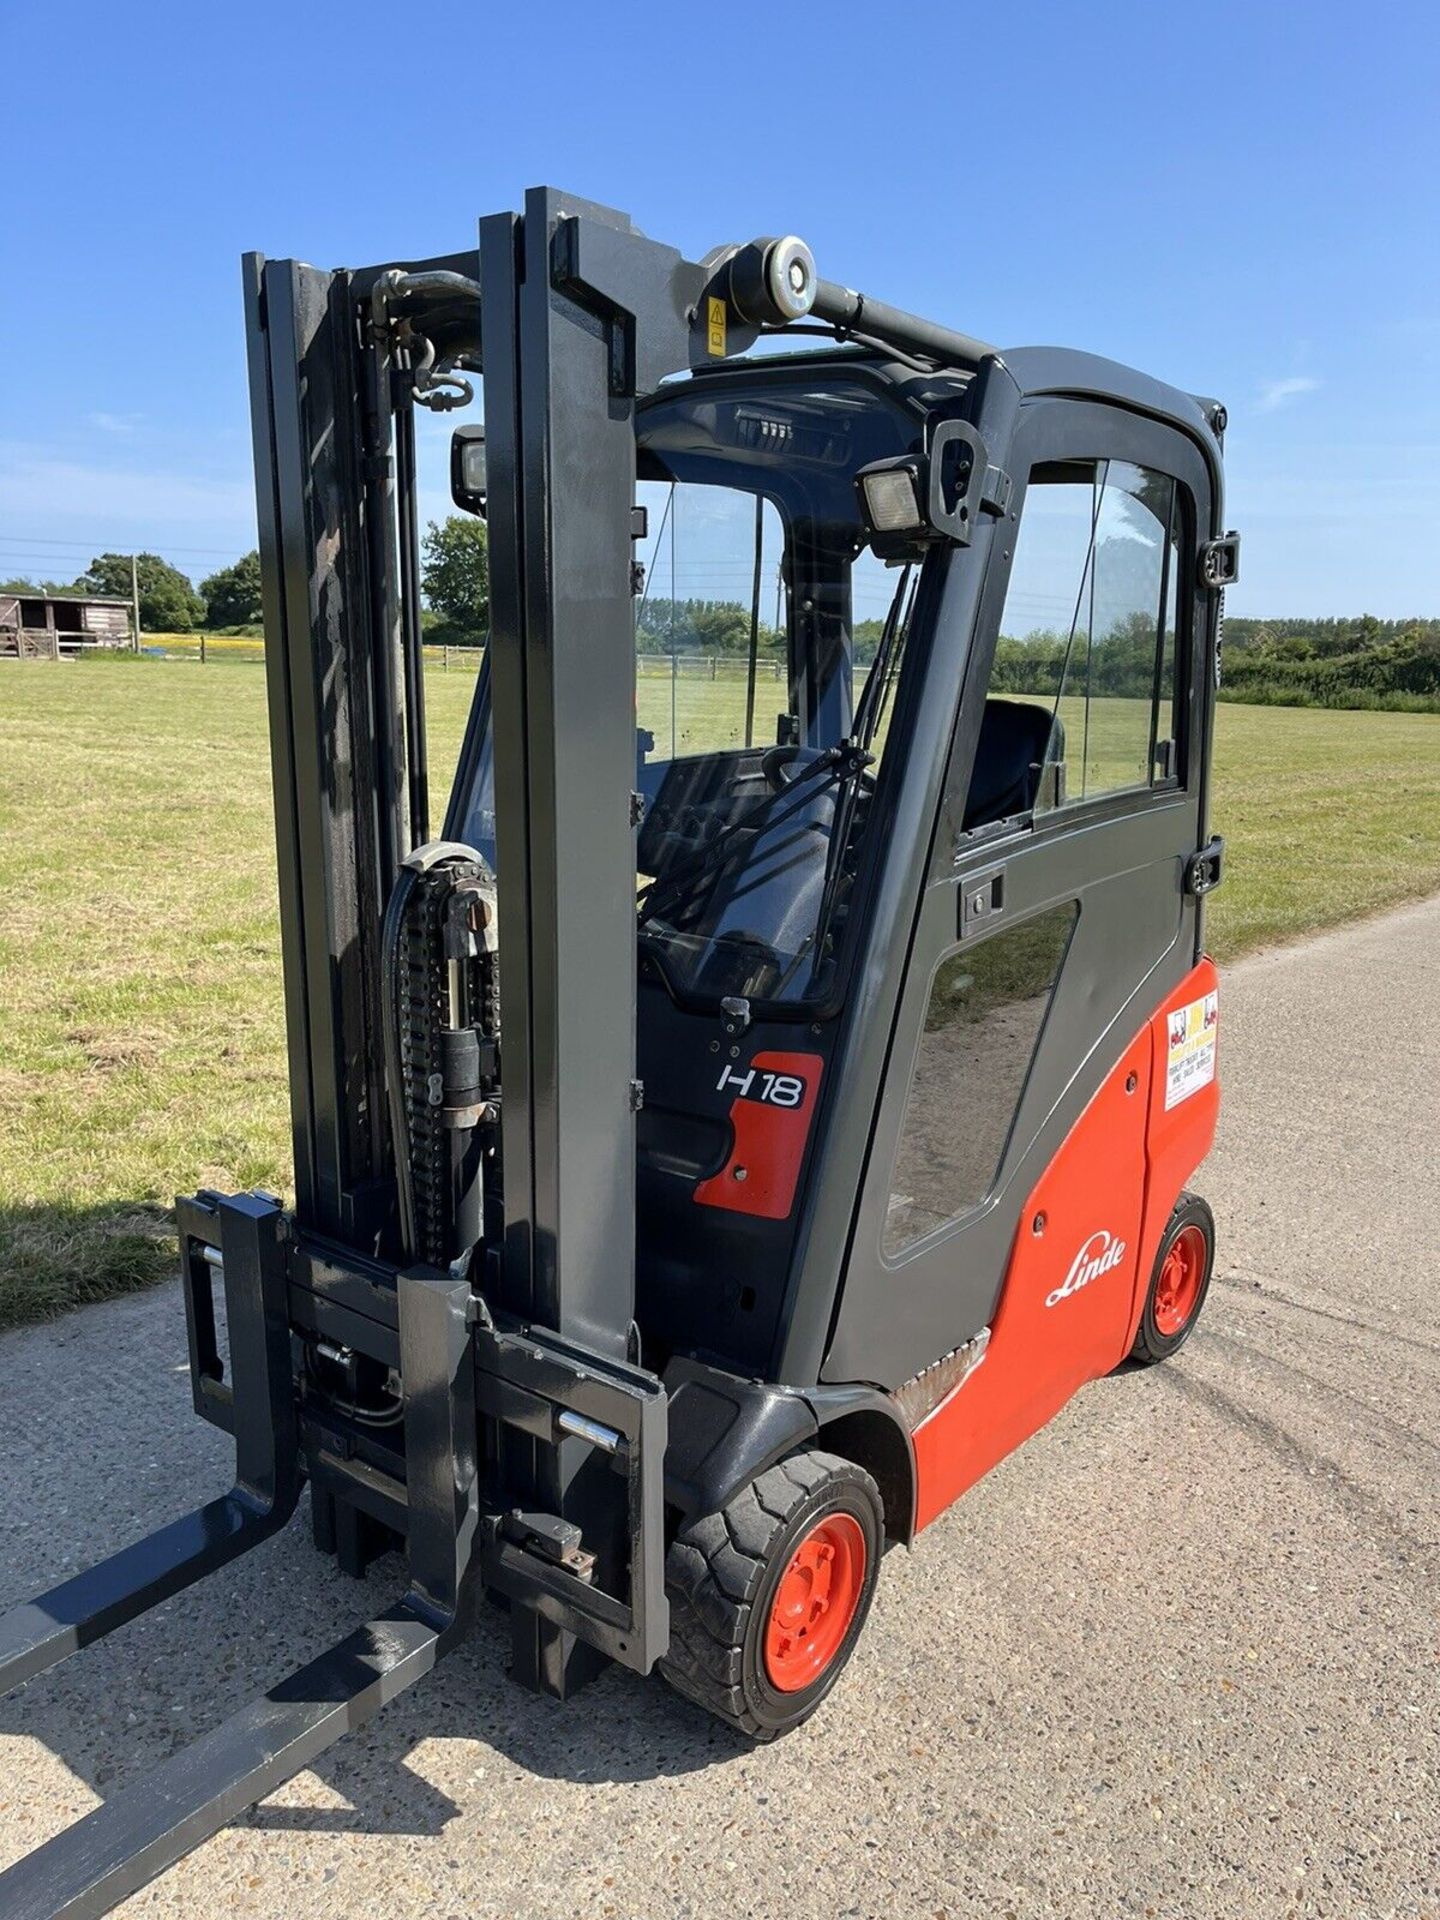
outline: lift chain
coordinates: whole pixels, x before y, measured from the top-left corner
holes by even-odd
[[[452,1172],[455,1129],[480,1123],[498,1071],[498,959],[483,916],[490,911],[481,867],[452,865],[433,869],[419,876],[406,913],[399,973],[401,1062],[408,1127],[415,1220],[415,1257],[440,1266],[449,1259],[453,1205]]]

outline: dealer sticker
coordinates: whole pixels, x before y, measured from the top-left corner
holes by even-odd
[[[1200,999],[1175,1010],[1168,1015],[1168,1041],[1165,1109],[1169,1111],[1215,1079],[1218,1020],[1218,994],[1211,992]]]

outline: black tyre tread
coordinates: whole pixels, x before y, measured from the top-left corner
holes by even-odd
[[[754,1739],[768,1740],[776,1733],[757,1718],[747,1702],[742,1683],[744,1645],[754,1600],[765,1574],[772,1545],[807,1499],[824,1484],[849,1481],[865,1486],[878,1503],[878,1492],[865,1470],[838,1456],[811,1450],[788,1456],[744,1487],[720,1513],[702,1516],[683,1525],[667,1555],[666,1580],[671,1612],[671,1644],[658,1669],[674,1690]]]
[[[1160,1243],[1162,1247],[1166,1246],[1185,1215],[1199,1216],[1207,1234],[1212,1267],[1207,1273],[1200,1297],[1188,1323],[1174,1340],[1159,1347],[1152,1345],[1148,1325],[1151,1295],[1160,1263],[1157,1255],[1156,1270],[1152,1274],[1145,1305],[1127,1361],[1131,1366],[1144,1367],[1160,1364],[1182,1345],[1199,1319],[1207,1299],[1215,1252],[1215,1225],[1213,1213],[1204,1197],[1189,1190],[1182,1190],[1173,1208]]]

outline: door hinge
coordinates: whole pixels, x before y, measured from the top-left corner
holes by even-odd
[[[1010,475],[1002,468],[990,464],[985,471],[980,501],[981,507],[998,517],[1004,515],[1008,510],[1013,489]]]
[[[1232,529],[1223,536],[1202,543],[1199,553],[1199,579],[1202,586],[1213,591],[1221,590],[1238,582],[1240,534]]]
[[[1187,893],[1198,897],[1213,891],[1223,880],[1224,839],[1220,836],[1214,836],[1205,847],[1191,856],[1186,865],[1183,887]]]

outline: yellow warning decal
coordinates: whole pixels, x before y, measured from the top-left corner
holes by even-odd
[[[710,355],[724,358],[727,350],[727,321],[725,300],[710,295],[707,299],[707,348]]]
[[[1218,1021],[1218,994],[1211,991],[1201,999],[1173,1010],[1167,1020],[1168,1045],[1165,1108],[1167,1112],[1215,1080]]]

